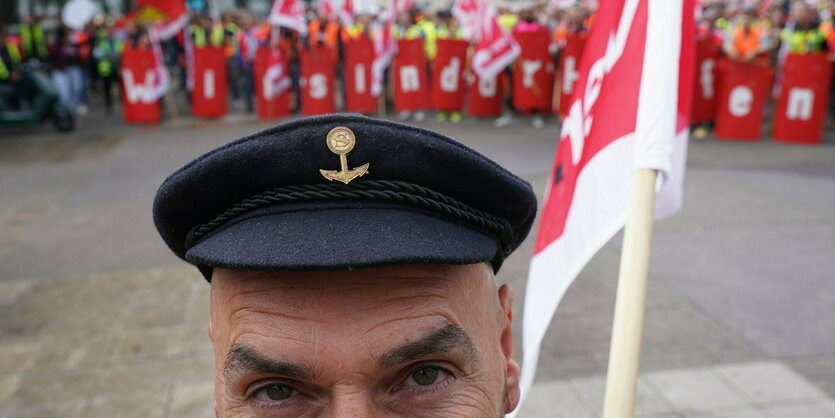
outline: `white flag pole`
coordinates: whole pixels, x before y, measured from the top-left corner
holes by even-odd
[[[640,357],[652,233],[657,171],[650,169],[639,169],[633,172],[621,258],[607,375],[603,413],[604,418],[620,418],[633,417]]]

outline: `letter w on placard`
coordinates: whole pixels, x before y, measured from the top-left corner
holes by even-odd
[[[155,75],[153,70],[148,70],[145,72],[144,83],[138,83],[135,81],[133,71],[130,69],[123,69],[122,74],[124,82],[126,98],[129,103],[136,103],[140,102],[145,104],[149,104],[155,101],[154,94]]]

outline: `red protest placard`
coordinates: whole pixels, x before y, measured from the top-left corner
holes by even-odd
[[[830,85],[832,77],[832,63],[828,61],[825,54],[788,54],[781,72],[781,93],[775,109],[773,136],[774,140],[785,142],[818,144],[822,142],[822,135],[830,91]]]
[[[398,53],[394,58],[393,68],[394,100],[395,112],[412,111],[425,109],[429,106],[430,98],[427,74],[427,68],[424,50],[424,41],[420,38],[410,40],[398,40]]]
[[[205,48],[194,48],[194,87],[191,94],[192,100],[192,112],[194,116],[203,117],[219,117],[227,114],[227,86],[226,65],[223,48],[207,47]]]

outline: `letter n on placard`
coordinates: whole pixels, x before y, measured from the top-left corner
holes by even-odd
[[[786,119],[793,120],[801,120],[806,121],[811,119],[813,110],[814,100],[814,91],[809,88],[802,88],[797,87],[789,89]]]
[[[418,69],[415,65],[405,65],[400,68],[400,79],[401,89],[404,93],[415,92],[420,91],[420,79]]]

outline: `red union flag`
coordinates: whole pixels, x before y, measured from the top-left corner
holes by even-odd
[[[486,0],[456,0],[452,10],[453,13],[467,33],[471,34],[471,38],[475,41],[475,48],[471,62],[471,70],[483,79],[492,79],[509,65],[520,53],[520,48],[516,40],[498,23],[498,16],[494,7]]]
[[[298,0],[275,0],[267,20],[272,24],[278,26],[283,26],[297,31],[302,34],[307,34],[308,28],[304,13],[304,9],[302,3]]]
[[[694,0],[612,0],[602,2],[581,59],[579,75],[567,116],[562,126],[558,150],[547,189],[526,289],[523,330],[524,354],[522,376],[523,395],[533,382],[540,344],[553,314],[566,289],[588,261],[625,223],[630,174],[633,169],[657,169],[662,186],[656,202],[656,217],[670,214],[680,207],[682,180],[694,62]]]
[[[136,10],[132,15],[133,20],[143,23],[154,25],[158,32],[159,37],[164,40],[173,36],[188,23],[188,12],[185,1],[155,0],[138,0]]]

